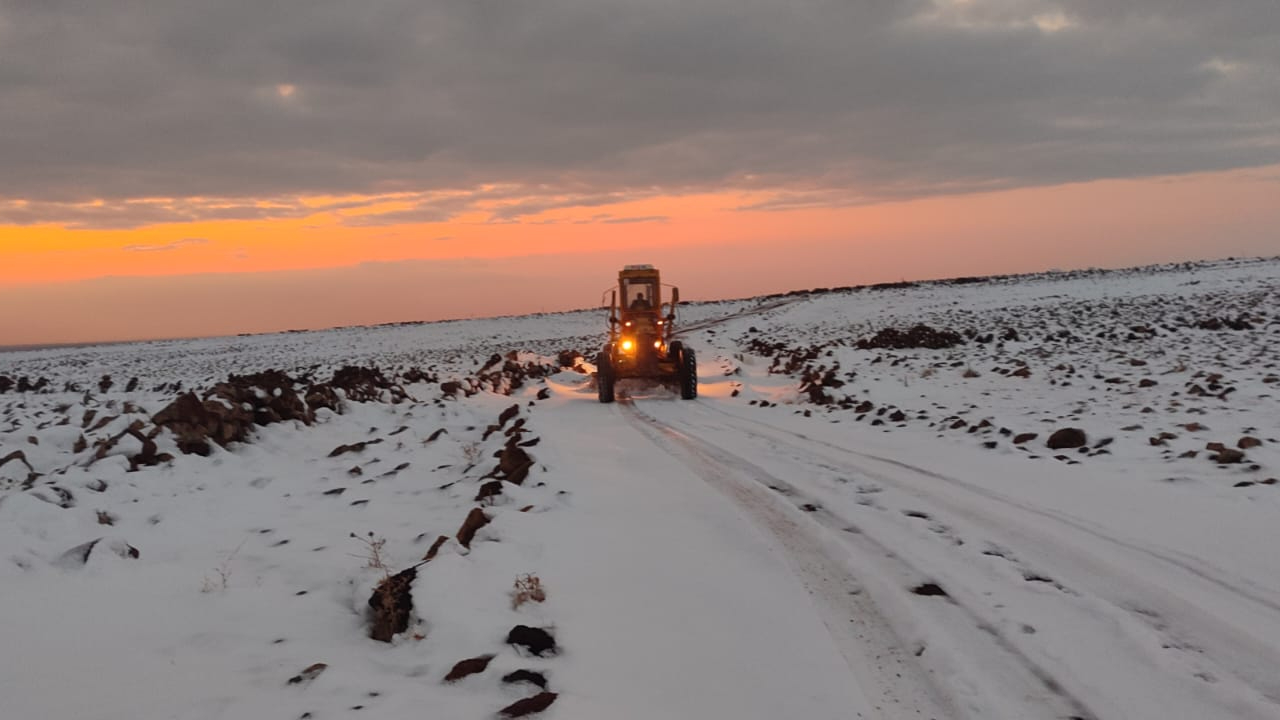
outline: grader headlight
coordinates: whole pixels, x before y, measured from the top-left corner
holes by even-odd
[[[633,351],[635,347],[633,340],[629,339],[624,339],[621,344],[622,351],[629,353]]]

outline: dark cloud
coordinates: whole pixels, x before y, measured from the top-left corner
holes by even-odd
[[[357,220],[362,223],[442,220],[492,200],[495,187],[519,201],[496,205],[492,221],[510,221],[571,202],[734,187],[782,192],[772,207],[850,203],[950,192],[1257,166],[1280,161],[1280,4],[1272,0],[801,0],[783,3],[760,0],[368,0],[194,1],[0,0],[0,209],[0,223],[58,222],[111,227],[202,218],[292,217],[315,211],[296,199],[311,195],[419,195],[412,209]]]

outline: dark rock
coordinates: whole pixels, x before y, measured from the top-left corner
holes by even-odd
[[[547,681],[545,677],[542,673],[525,669],[520,669],[506,675],[502,678],[502,682],[508,684],[512,684],[520,682],[524,682],[532,684],[544,690],[547,690]]]
[[[554,638],[545,629],[521,625],[517,625],[509,633],[506,640],[507,644],[523,646],[532,654],[540,657],[547,653],[555,654],[557,650]]]
[[[1035,439],[1039,435],[1036,433],[1020,433],[1015,436],[1012,441],[1014,445],[1020,445]]]
[[[1236,464],[1242,462],[1246,455],[1240,450],[1229,448],[1225,448],[1216,454],[1212,459],[1219,464]]]
[[[398,403],[408,397],[404,390],[387,379],[379,369],[373,367],[345,366],[336,372],[329,384],[334,388],[343,390],[347,399],[360,402],[381,400],[385,392],[392,403]]]
[[[490,522],[490,518],[479,508],[473,508],[466,517],[456,536],[460,544],[465,548],[470,549],[470,545],[476,532]]]
[[[1054,432],[1047,440],[1046,446],[1051,449],[1078,448],[1087,444],[1087,438],[1086,434],[1083,430],[1076,428],[1063,428]]]
[[[486,670],[488,666],[495,656],[490,654],[464,660],[457,662],[443,680],[446,682],[454,682],[470,675],[481,673]]]
[[[911,589],[911,593],[922,596],[949,597],[948,593],[935,583],[925,583]]]
[[[439,550],[448,539],[448,536],[440,535],[433,543],[423,558],[423,562],[428,562],[434,559],[438,553]]]
[[[384,642],[390,642],[395,635],[407,630],[413,609],[411,587],[418,570],[412,567],[401,572],[386,578],[376,587],[368,602],[372,616],[370,638]]]
[[[316,663],[304,669],[301,673],[290,678],[286,683],[290,685],[309,683],[321,674],[328,666],[324,663]]]
[[[950,330],[937,330],[921,323],[905,331],[895,328],[886,328],[879,331],[872,337],[859,339],[855,345],[860,349],[900,349],[917,348],[940,349],[949,348],[964,343],[962,336],[957,332]]]
[[[1246,450],[1252,448],[1262,446],[1262,441],[1256,437],[1248,436],[1243,436],[1237,443],[1237,447],[1242,450]]]
[[[559,695],[551,692],[543,692],[534,696],[520,700],[499,711],[499,715],[506,717],[521,717],[541,712],[547,709]]]
[[[492,480],[482,484],[474,500],[478,502],[488,498],[503,494],[502,481],[498,480]]]
[[[331,458],[337,457],[347,453],[356,452],[360,452],[370,445],[378,444],[384,441],[380,438],[372,440],[356,442],[352,444],[345,444],[337,447],[329,453],[328,457]]]

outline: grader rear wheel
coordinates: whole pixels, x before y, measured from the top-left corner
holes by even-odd
[[[698,385],[696,355],[693,349],[681,347],[679,352],[678,367],[681,397],[686,400],[696,399],[697,395]]]

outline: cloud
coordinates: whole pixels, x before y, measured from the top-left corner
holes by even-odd
[[[474,209],[497,187],[531,201],[489,205],[493,222],[518,221],[543,209],[610,198],[744,188],[836,204],[1112,178],[1197,172],[1280,163],[1280,5],[1272,0],[1235,0],[1227,5],[1191,0],[802,0],[792,2],[576,0],[528,2],[424,0],[282,0],[272,3],[147,0],[138,3],[32,2],[3,4],[0,20],[5,56],[0,75],[6,118],[0,129],[0,223],[116,227],[203,219],[281,217],[316,211],[297,197],[422,195],[424,202],[404,211],[369,215],[358,223],[442,221]]]
[[[187,246],[208,244],[209,240],[202,238],[185,238],[165,244],[157,245],[136,244],[123,247],[123,250],[131,252],[152,252],[173,251]]]

